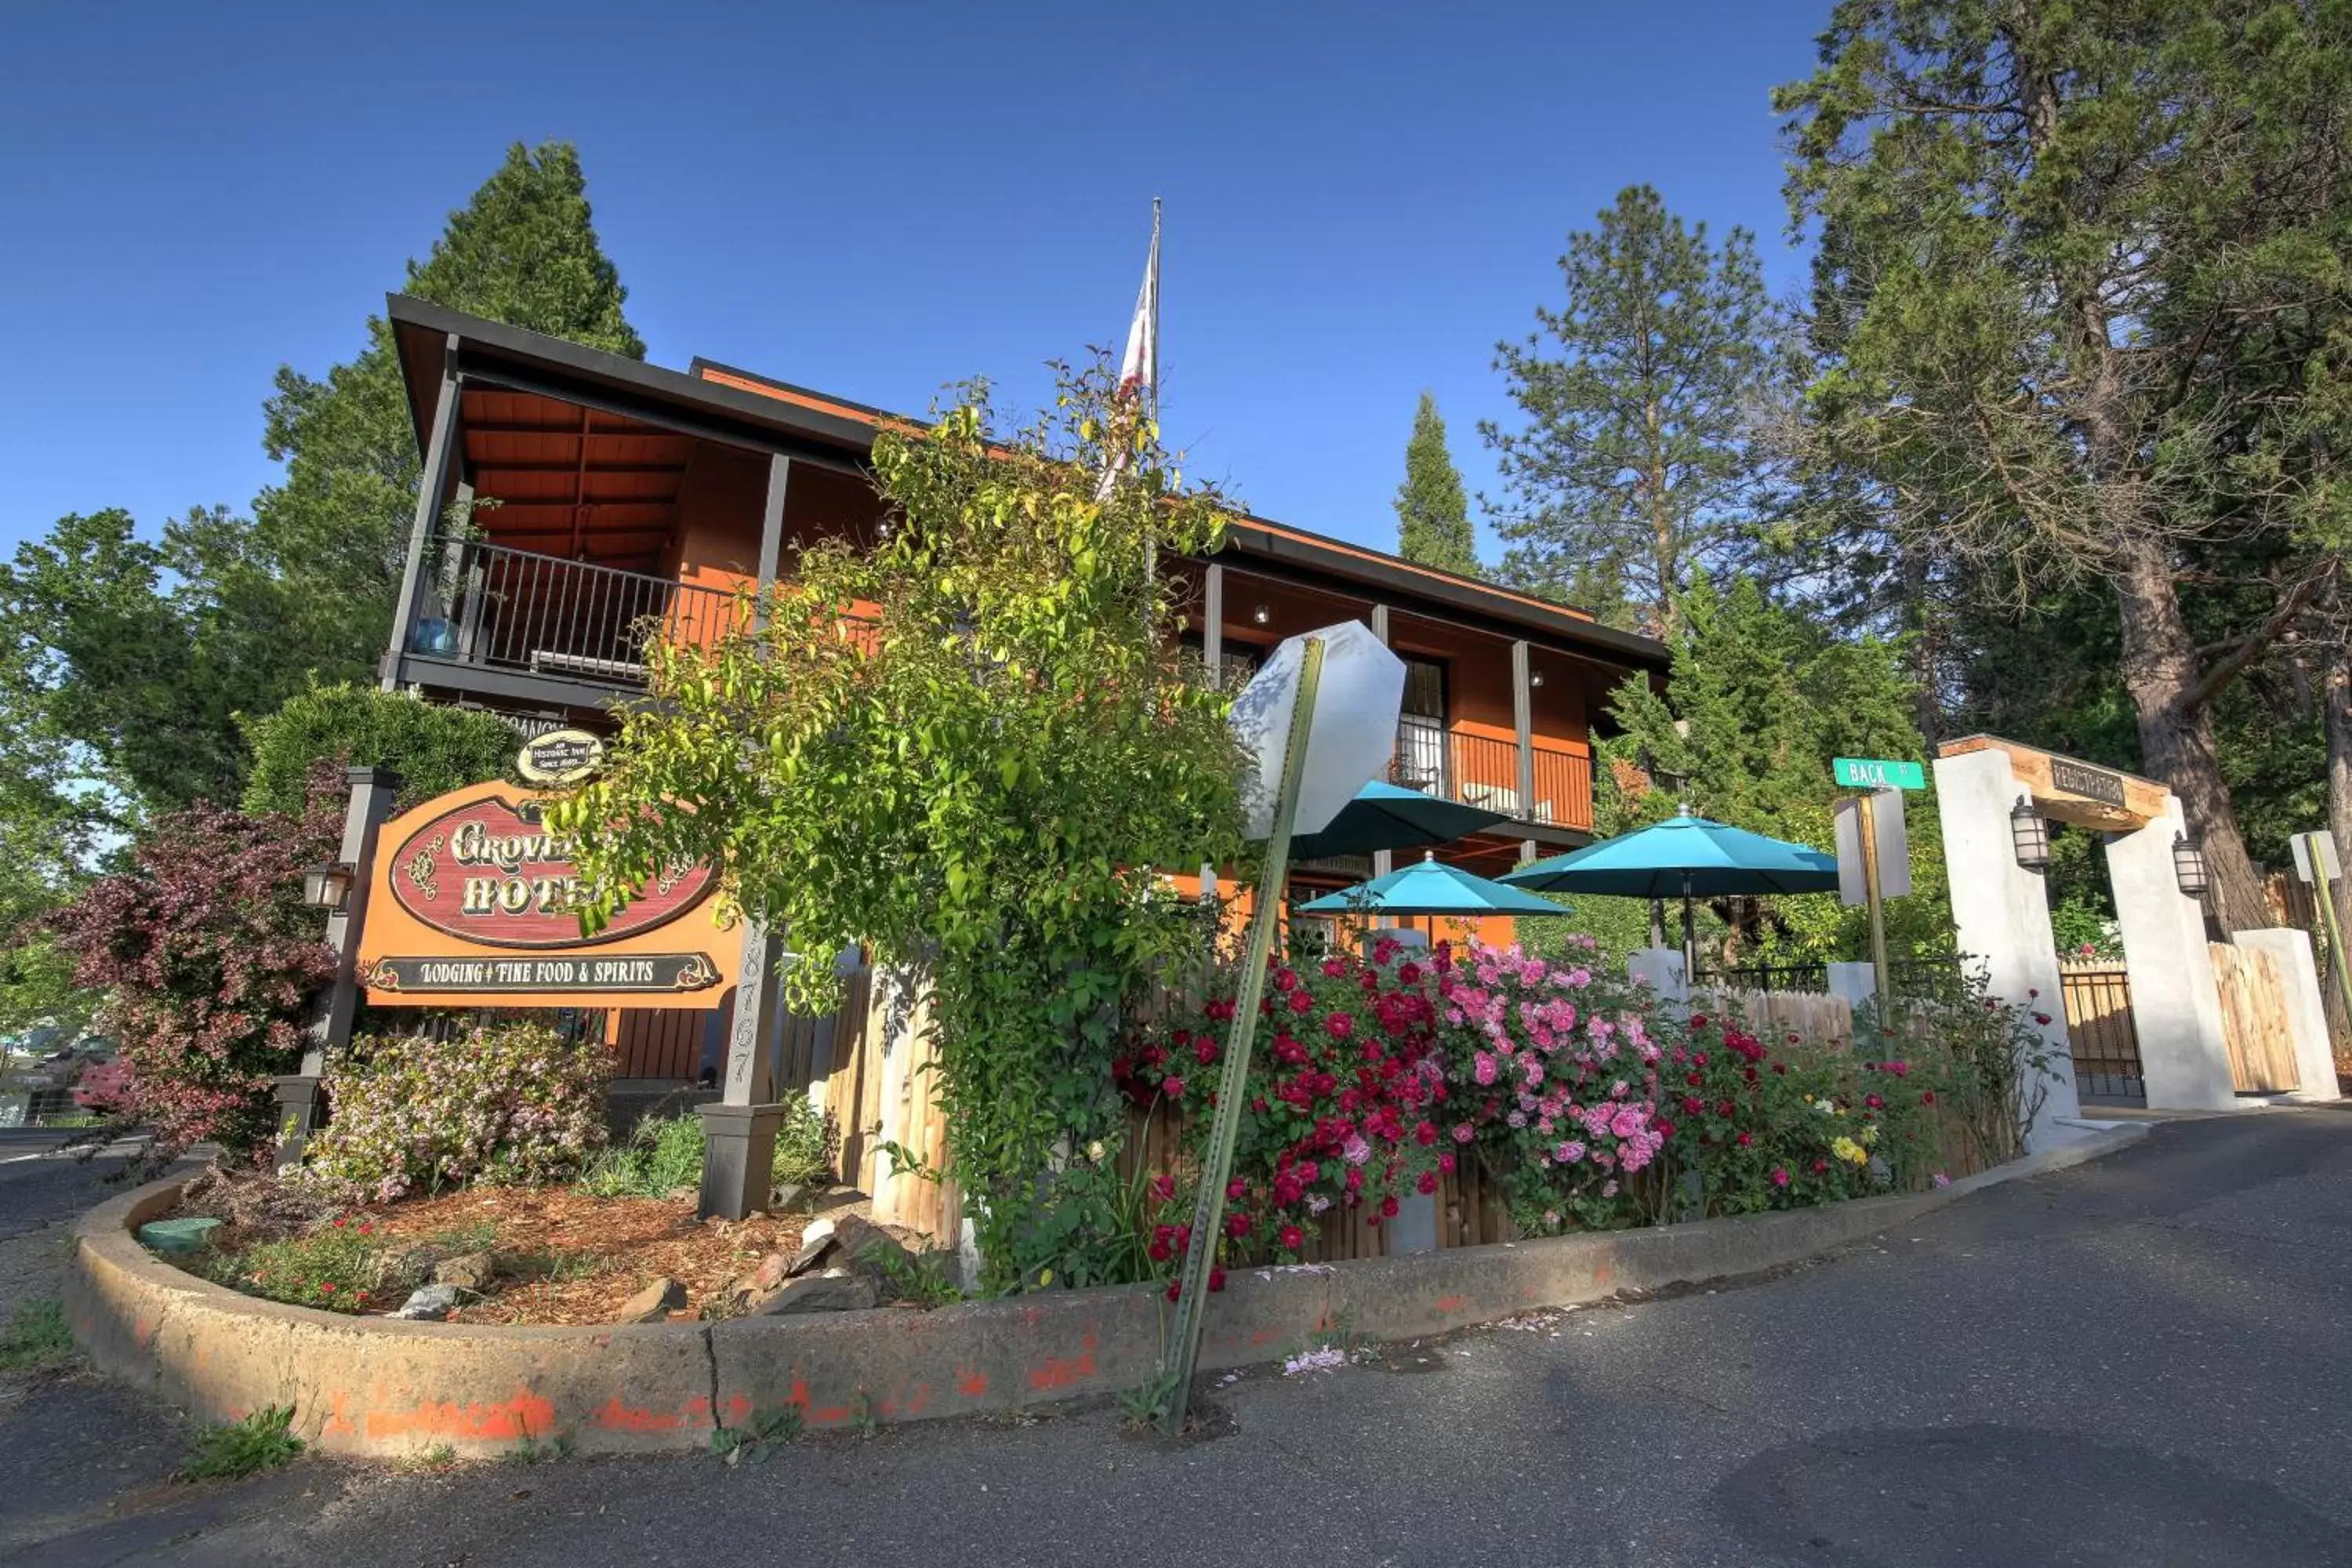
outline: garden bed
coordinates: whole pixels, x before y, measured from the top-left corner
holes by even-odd
[[[757,1215],[740,1221],[697,1220],[693,1197],[599,1196],[574,1187],[479,1187],[380,1204],[335,1207],[264,1176],[234,1174],[191,1183],[173,1217],[218,1217],[225,1222],[202,1251],[173,1260],[206,1278],[250,1294],[363,1316],[388,1316],[439,1264],[487,1253],[494,1268],[478,1289],[468,1289],[442,1321],[479,1324],[588,1325],[622,1322],[624,1304],[656,1279],[671,1279],[682,1289],[686,1305],[667,1314],[681,1321],[731,1315],[730,1286],[749,1279],[771,1254],[793,1255],[813,1215]],[[815,1206],[834,1217],[866,1210],[863,1194],[840,1188]]]

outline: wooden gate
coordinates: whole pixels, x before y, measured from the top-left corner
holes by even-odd
[[[2300,1081],[2285,1006],[2283,979],[2274,955],[2222,942],[2209,944],[2221,1000],[2226,1041],[2234,1086],[2240,1093],[2274,1093],[2296,1090]]]
[[[2087,1100],[2145,1102],[2145,1089],[2126,971],[2121,964],[2095,960],[2072,960],[2061,962],[2062,991],[2079,1098]]]

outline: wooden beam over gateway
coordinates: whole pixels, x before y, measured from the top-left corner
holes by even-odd
[[[2164,815],[2170,791],[2157,782],[1994,736],[1973,735],[1940,744],[1937,756],[1944,759],[1984,751],[2006,753],[2011,771],[2042,816],[2052,819],[2105,832],[2133,832]]]

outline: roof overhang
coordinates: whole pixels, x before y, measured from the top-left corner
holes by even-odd
[[[414,423],[422,449],[444,365],[450,363],[467,380],[538,395],[733,446],[855,469],[867,458],[877,431],[906,418],[698,358],[694,374],[674,371],[394,294],[386,302]],[[1573,609],[1265,520],[1244,516],[1228,533],[1227,550],[1364,596],[1386,591],[1498,631],[1583,648],[1627,670],[1664,673],[1669,651],[1657,640],[1607,626]]]

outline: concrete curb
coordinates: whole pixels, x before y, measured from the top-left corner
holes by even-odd
[[[919,1310],[894,1309],[716,1323],[575,1328],[489,1327],[363,1320],[257,1300],[201,1279],[149,1255],[134,1239],[136,1226],[170,1209],[184,1178],[169,1178],[99,1205],[79,1220],[66,1309],[77,1341],[100,1372],[157,1394],[204,1420],[235,1420],[263,1405],[292,1404],[301,1433],[327,1451],[390,1457],[446,1444],[462,1454],[487,1455],[564,1437],[581,1453],[702,1447],[714,1431],[793,1406],[812,1427],[970,1415],[1137,1388],[1157,1375],[1168,1308],[1159,1289],[1128,1286]],[[1645,1230],[1582,1235],[1381,1259],[1234,1271],[1208,1323],[1201,1366],[1211,1371],[1266,1363],[1335,1333],[1377,1342],[1445,1333],[1535,1309],[1745,1276],[1791,1264],[1899,1225],[1981,1187],[2057,1171],[2136,1142],[2145,1128],[2089,1135],[1932,1192]]]

